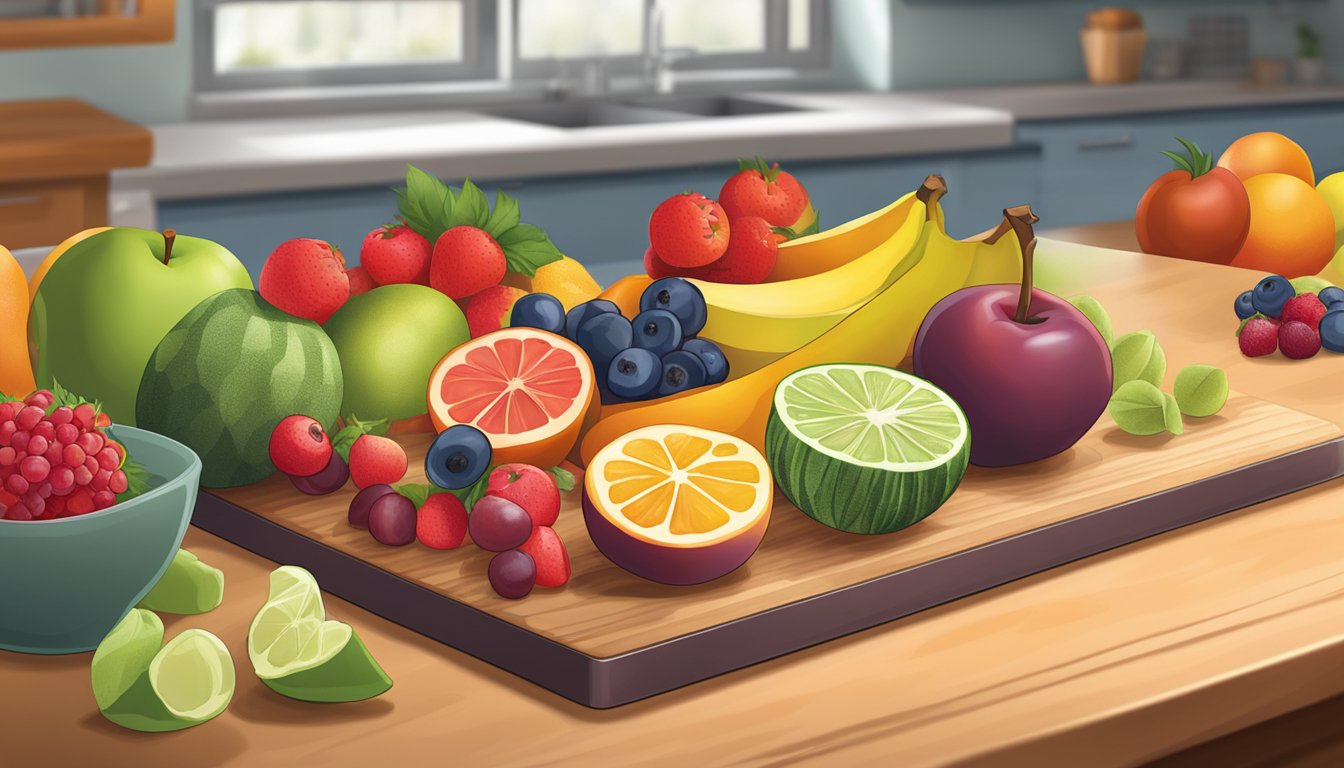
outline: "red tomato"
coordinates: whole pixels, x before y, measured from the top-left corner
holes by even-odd
[[[1196,146],[1186,143],[1192,155],[1188,160],[1173,153],[1165,153],[1177,160],[1178,168],[1159,177],[1142,196],[1135,213],[1136,233],[1142,252],[1218,264],[1229,264],[1240,250],[1250,229],[1250,201],[1242,181],[1226,168],[1212,167],[1211,156],[1199,152]]]

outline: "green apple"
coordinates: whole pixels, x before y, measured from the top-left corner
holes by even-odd
[[[162,338],[200,301],[225,289],[254,287],[247,270],[231,252],[213,241],[133,228],[111,228],[73,245],[51,266],[34,297],[28,324],[28,341],[38,387],[50,387],[54,379],[71,392],[101,403],[113,422],[135,425],[136,396],[145,366]]]
[[[427,384],[434,367],[449,351],[470,339],[466,318],[455,302],[440,291],[417,284],[390,284],[350,298],[345,305],[330,317],[324,327],[336,348],[341,365],[344,383],[343,416],[354,415],[363,420],[412,418],[427,413]]]

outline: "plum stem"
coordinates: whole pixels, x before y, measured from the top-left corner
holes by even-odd
[[[1022,253],[1022,281],[1016,313],[1014,318],[1016,322],[1026,324],[1030,319],[1029,314],[1034,278],[1034,253],[1037,242],[1033,226],[1039,219],[1031,210],[1028,204],[1005,209],[1003,213],[1005,220],[1019,241]]]
[[[164,264],[168,266],[176,235],[175,229],[165,229],[162,234],[164,238],[165,244],[164,254],[162,259]]]

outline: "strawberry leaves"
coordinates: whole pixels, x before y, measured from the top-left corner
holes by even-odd
[[[406,187],[394,190],[397,197],[399,214],[409,227],[434,244],[446,230],[459,226],[468,226],[482,229],[498,242],[504,252],[508,271],[534,277],[538,268],[563,258],[560,251],[539,227],[521,223],[519,206],[516,200],[498,189],[493,210],[484,192],[468,178],[457,191],[420,169],[407,165]]]
[[[576,480],[575,476],[567,470],[559,466],[546,469],[547,473],[551,475],[560,491],[565,492],[572,490],[575,486]]]
[[[739,159],[738,164],[739,168],[739,172],[756,172],[768,183],[774,183],[777,177],[779,170],[779,163],[769,164],[759,155],[751,159]]]
[[[348,463],[351,448],[356,440],[365,434],[384,435],[388,432],[389,424],[386,419],[370,421],[362,421],[352,414],[344,419],[346,425],[330,437],[330,441],[333,449]]]

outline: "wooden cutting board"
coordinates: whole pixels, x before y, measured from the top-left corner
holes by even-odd
[[[309,568],[327,591],[591,707],[603,708],[621,705],[888,621],[1089,555],[1344,475],[1344,430],[1331,422],[1235,392],[1219,416],[1188,421],[1183,436],[1134,437],[1121,432],[1106,416],[1070,451],[1030,466],[990,470],[972,467],[951,500],[928,519],[899,533],[867,537],[836,532],[806,517],[779,495],[764,542],[746,566],[713,583],[692,587],[671,587],[645,581],[612,565],[590,544],[576,491],[568,493],[556,528],[570,552],[574,577],[564,589],[538,589],[521,601],[495,597],[485,575],[491,554],[469,545],[445,553],[420,546],[385,547],[345,521],[353,485],[327,497],[305,497],[279,476],[249,487],[201,492],[193,523],[268,558]],[[429,436],[404,439],[412,467],[406,482],[423,482],[422,462]]]

